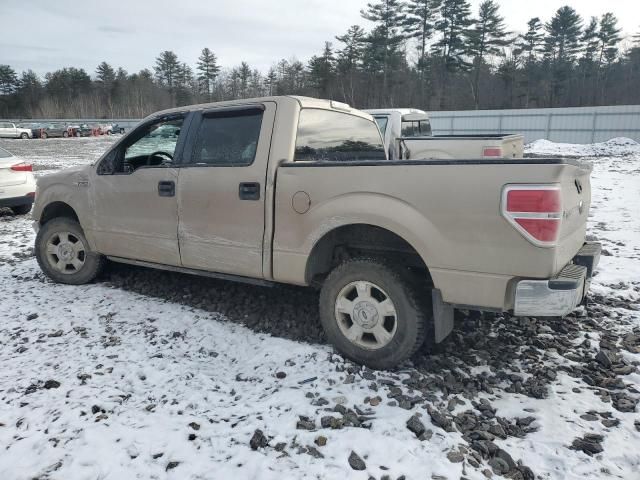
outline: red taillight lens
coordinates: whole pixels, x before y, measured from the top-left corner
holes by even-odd
[[[556,244],[560,232],[562,212],[562,201],[560,188],[556,186],[512,185],[504,188],[502,204],[502,212],[504,217],[529,240],[541,246],[550,246]]]
[[[486,157],[502,157],[503,153],[501,148],[489,147],[483,149],[483,156]]]
[[[535,239],[541,242],[555,242],[558,236],[560,225],[560,219],[530,219],[518,218],[514,221]]]
[[[12,171],[33,171],[33,168],[31,164],[25,163],[19,163],[21,164],[17,164],[10,167]]]
[[[556,189],[552,190],[526,190],[512,189],[507,192],[507,204],[506,208],[508,212],[525,212],[548,213],[561,211],[561,202],[560,191]]]

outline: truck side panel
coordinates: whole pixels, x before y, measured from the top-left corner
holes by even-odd
[[[275,205],[275,232],[273,248],[274,280],[303,284],[306,261],[316,242],[332,229],[349,224],[369,224],[387,229],[403,238],[417,251],[428,267],[437,288],[441,289],[445,302],[503,308],[508,282],[516,277],[549,278],[571,259],[582,245],[588,208],[587,195],[582,200],[587,208],[574,214],[583,217],[573,225],[574,231],[568,231],[558,246],[550,248],[536,247],[511,226],[500,214],[501,194],[504,185],[524,183],[569,185],[582,172],[578,166],[559,162],[549,163],[542,161],[513,161],[509,163],[494,161],[437,161],[431,162],[381,162],[357,165],[315,164],[282,164],[278,171]],[[295,194],[309,196],[310,207],[306,213],[297,213],[293,205]],[[482,293],[483,287],[478,287],[480,280],[493,284]]]

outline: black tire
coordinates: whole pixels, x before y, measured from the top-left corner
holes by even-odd
[[[29,138],[28,134],[24,132],[20,135],[20,138],[24,140]]]
[[[70,218],[62,217],[52,219],[40,228],[36,237],[35,248],[35,252],[38,263],[43,272],[51,279],[55,282],[76,285],[85,284],[91,282],[100,272],[103,269],[105,261],[103,256],[89,250],[89,245],[80,224],[76,221]],[[82,242],[85,248],[84,263],[81,268],[72,273],[64,273],[54,268],[47,257],[46,246],[51,237],[60,232],[69,232],[78,240]]]
[[[32,208],[32,204],[26,204],[28,205],[23,205],[11,207],[11,209],[15,215],[25,215],[29,213],[30,212]]]
[[[354,361],[374,369],[391,369],[412,356],[423,345],[428,329],[428,323],[431,319],[430,308],[430,301],[421,302],[417,289],[407,273],[378,259],[358,258],[349,260],[335,268],[324,281],[320,295],[320,319],[328,339],[342,355]],[[395,320],[396,324],[395,333],[387,344],[375,349],[364,348],[348,339],[339,326],[336,311],[336,301],[341,292],[350,284],[359,281],[369,282],[382,289],[392,302],[396,312]]]

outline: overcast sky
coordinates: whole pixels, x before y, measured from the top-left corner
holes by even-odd
[[[243,61],[264,71],[278,59],[296,57],[304,61],[322,49],[324,40],[332,41],[352,24],[368,25],[359,15],[367,0],[124,0],[104,0],[100,2],[57,0],[0,0],[2,25],[0,39],[0,64],[8,64],[18,71],[31,68],[40,74],[66,66],[84,68],[93,76],[97,64],[104,60],[115,66],[121,66],[130,72],[153,66],[155,57],[161,50],[173,50],[182,61],[194,66],[201,49],[206,46],[216,53],[222,66],[231,67]],[[523,31],[529,18],[539,16],[545,21],[562,5],[571,4],[585,18],[611,11],[617,16],[626,36],[640,31],[640,0],[535,0],[498,0],[509,27],[516,31]],[[472,0],[474,13],[481,0]]]

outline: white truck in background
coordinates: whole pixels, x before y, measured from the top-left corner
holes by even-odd
[[[24,128],[14,123],[8,122],[0,122],[0,138],[20,138],[25,139],[32,138],[32,130],[28,128]]]
[[[443,135],[433,136],[428,114],[422,110],[406,108],[396,108],[392,109],[370,109],[364,111],[372,115],[376,121],[382,134],[389,159],[448,159],[471,158],[523,158],[524,148],[524,139],[522,135],[512,134]]]

